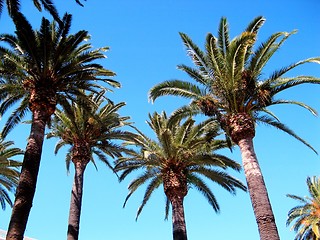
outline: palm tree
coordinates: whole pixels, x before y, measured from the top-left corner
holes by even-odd
[[[55,111],[57,104],[63,103],[68,99],[74,99],[76,95],[86,100],[85,91],[96,92],[106,88],[98,84],[99,82],[108,84],[114,87],[119,87],[120,83],[105,77],[114,76],[115,74],[94,61],[106,58],[102,52],[109,48],[103,48],[92,50],[92,45],[86,41],[90,38],[88,32],[83,30],[73,34],[69,34],[71,23],[71,15],[65,14],[62,20],[64,24],[62,28],[56,26],[55,22],[50,23],[46,18],[42,19],[40,30],[34,30],[26,19],[20,14],[16,28],[16,35],[6,34],[0,34],[0,40],[7,44],[0,47],[1,60],[0,65],[0,117],[12,106],[17,106],[8,119],[1,135],[6,136],[9,132],[30,110],[32,114],[32,121],[30,133],[24,157],[20,178],[8,231],[7,239],[22,239],[34,196],[39,168],[46,125]]]
[[[102,105],[106,101],[102,93],[95,95],[91,94],[89,97],[93,105],[84,107],[84,102],[79,99],[78,102],[65,103],[63,110],[56,110],[51,132],[48,133],[48,138],[56,137],[61,138],[54,149],[56,154],[62,146],[69,145],[70,147],[66,155],[66,161],[68,172],[71,161],[74,164],[75,170],[74,180],[71,195],[68,230],[68,240],[73,240],[78,239],[82,199],[84,173],[87,165],[91,160],[95,165],[94,156],[95,156],[113,170],[113,169],[106,156],[113,158],[121,156],[122,152],[127,152],[126,148],[116,142],[122,139],[126,139],[131,133],[119,129],[128,124],[128,117],[121,117],[117,111],[126,104],[122,102],[115,104],[110,101]]]
[[[297,234],[294,240],[315,240],[320,239],[320,179],[314,176],[313,178],[307,177],[307,184],[310,197],[306,196],[307,197],[301,197],[294,195],[288,194],[287,196],[291,198],[299,201],[302,205],[295,207],[290,210],[288,214],[287,225],[288,227],[294,220],[295,222],[292,228]]]
[[[141,186],[147,182],[147,186],[142,203],[139,208],[137,214],[137,218],[152,194],[159,186],[163,185],[165,195],[167,199],[166,204],[166,220],[168,216],[169,202],[172,207],[173,240],[187,240],[187,235],[183,202],[188,192],[189,188],[193,188],[202,193],[215,212],[219,211],[219,206],[217,201],[206,180],[208,180],[216,183],[234,195],[237,188],[246,189],[244,185],[238,180],[222,170],[229,168],[239,171],[241,167],[237,163],[225,156],[213,152],[226,147],[225,141],[217,140],[213,138],[217,136],[217,125],[210,119],[196,125],[194,120],[190,118],[183,122],[179,119],[168,117],[164,111],[162,114],[154,113],[151,117],[150,113],[148,124],[155,133],[157,140],[151,139],[137,129],[138,133],[133,140],[125,143],[139,148],[130,154],[117,160],[115,169],[122,172],[120,176],[120,181],[124,180],[127,175],[137,170],[142,169],[143,173],[135,178],[130,184],[128,188],[129,192],[125,200],[124,206],[133,193]]]
[[[295,68],[306,63],[314,62],[319,63],[320,58],[311,58],[300,61],[275,71],[268,77],[262,79],[264,68],[273,55],[293,33],[281,32],[274,33],[254,50],[258,32],[266,20],[261,16],[254,19],[240,35],[230,41],[228,24],[226,18],[221,19],[217,38],[210,33],[206,36],[205,51],[201,50],[185,33],[179,33],[190,57],[195,65],[195,69],[185,65],[178,65],[179,69],[186,72],[196,83],[179,80],[166,81],[155,86],[149,92],[150,100],[155,101],[159,96],[169,95],[185,97],[192,100],[190,104],[181,108],[176,114],[203,113],[208,116],[216,118],[229,139],[239,146],[242,156],[243,165],[247,183],[261,239],[279,239],[277,228],[263,177],[253,146],[253,139],[255,135],[255,124],[260,122],[272,126],[289,134],[313,149],[312,147],[281,122],[267,107],[282,104],[292,104],[300,106],[316,114],[312,108],[300,102],[274,98],[277,94],[285,90],[301,84],[311,83],[316,84],[320,83],[319,79],[311,76],[285,77],[286,73]]]
[[[5,141],[2,139],[0,139],[0,203],[3,210],[6,208],[6,202],[11,208],[13,204],[10,197],[9,192],[14,192],[17,185],[18,184],[19,174],[20,173],[18,168],[21,166],[21,162],[10,159],[13,157],[24,154],[20,148],[10,147],[14,144],[13,141]]]

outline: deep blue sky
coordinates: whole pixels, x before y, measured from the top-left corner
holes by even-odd
[[[157,83],[174,78],[187,79],[187,76],[176,69],[177,65],[183,63],[191,66],[178,32],[185,32],[202,48],[207,32],[216,35],[220,17],[225,16],[229,20],[231,38],[240,33],[255,16],[263,15],[267,20],[259,35],[259,40],[264,40],[274,32],[298,29],[298,33],[291,37],[269,63],[264,74],[267,76],[271,71],[299,60],[320,55],[320,47],[319,14],[320,4],[319,0],[295,1],[259,1],[247,0],[241,1],[183,0],[139,0],[135,1],[123,0],[87,0],[83,9],[72,0],[55,1],[61,15],[66,11],[73,14],[72,31],[88,30],[92,37],[91,41],[94,47],[110,46],[111,50],[107,53],[108,57],[103,63],[105,67],[118,73],[115,79],[122,83],[123,87],[108,96],[116,102],[125,101],[128,105],[122,109],[122,114],[130,116],[138,128],[148,133],[152,134],[145,123],[148,113],[165,110],[169,113],[186,102],[179,98],[168,97],[157,100],[154,104],[148,103],[147,94],[149,89]],[[98,172],[92,165],[88,166],[85,177],[83,204],[79,239],[86,240],[92,239],[133,240],[150,239],[159,240],[172,239],[171,219],[164,221],[164,195],[161,189],[151,198],[137,222],[134,217],[143,195],[143,189],[132,196],[124,210],[122,206],[130,180],[119,184],[115,176],[102,164],[98,163]],[[307,176],[318,175],[320,168],[319,156],[294,139],[281,132],[265,126],[258,126],[254,142],[257,154],[266,182],[281,238],[286,240],[294,238],[294,234],[285,224],[288,211],[298,203],[286,197],[288,193],[302,196],[307,195],[306,182]],[[36,195],[25,235],[41,240],[66,239],[70,194],[73,177],[73,170],[67,176],[65,167],[63,151],[55,157],[53,150],[56,140],[45,141]],[[201,194],[191,189],[185,201],[187,229],[190,240],[207,239],[224,239],[255,240],[259,238],[248,193],[238,192],[237,196],[232,196],[215,185],[211,185],[221,208],[221,214],[215,214]],[[292,106],[280,106],[272,109],[281,120],[314,146],[320,153],[320,119],[300,108]],[[320,86],[308,86],[299,87],[280,96],[305,102],[320,111]],[[8,138],[24,149],[29,132],[29,125],[24,124],[13,131]],[[37,13],[30,1],[23,1],[22,10],[35,27],[39,26],[41,15]],[[320,77],[320,65],[309,64],[292,71],[292,75],[312,75]],[[0,31],[4,33],[12,32],[12,25],[5,12],[0,19]],[[9,207],[0,217],[0,229],[6,229],[10,218]],[[230,156],[241,163],[239,151],[235,150]],[[233,174],[244,181],[243,172]]]

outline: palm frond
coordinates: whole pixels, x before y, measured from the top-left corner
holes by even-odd
[[[159,97],[162,96],[169,95],[173,95],[180,96],[186,98],[193,98],[199,96],[197,95],[202,95],[202,92],[199,87],[191,83],[177,80],[170,80],[172,81],[167,81],[159,84],[150,89],[149,94],[149,100],[154,101]]]
[[[318,114],[316,110],[310,106],[302,102],[287,100],[279,100],[281,99],[273,101],[272,102],[271,104],[270,102],[270,107],[271,105],[286,104],[291,104],[299,106],[307,110],[312,114],[315,116],[319,115]]]
[[[274,127],[280,130],[281,130],[286,133],[295,138],[299,141],[301,142],[309,148],[314,152],[317,154],[317,152],[310,144],[300,137],[293,131],[284,124],[280,122],[276,121],[272,118],[265,116],[261,116],[256,118],[256,120],[259,122],[261,122]]]
[[[143,209],[146,204],[150,198],[153,192],[160,186],[161,182],[157,177],[154,177],[148,185],[144,195],[143,200],[137,211],[136,217],[136,221],[137,220]]]
[[[199,192],[203,194],[203,196],[207,199],[208,203],[212,206],[213,210],[218,213],[220,210],[219,204],[218,203],[214,195],[210,189],[204,181],[200,178],[193,174],[192,174],[187,177],[191,180],[190,181],[191,185],[196,188]]]

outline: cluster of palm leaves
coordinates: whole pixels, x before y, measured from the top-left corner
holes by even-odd
[[[320,239],[320,178],[315,176],[311,178],[309,176],[306,181],[310,196],[301,197],[294,195],[289,194],[286,196],[298,201],[302,204],[293,208],[289,212],[287,222],[287,226],[294,222],[292,229],[297,232],[295,240],[303,240],[316,239],[314,240]]]
[[[283,104],[295,104],[315,114],[315,110],[301,102],[275,98],[284,90],[306,83],[319,84],[320,80],[312,76],[287,77],[287,72],[306,63],[320,63],[320,58],[309,58],[274,71],[269,77],[262,79],[264,67],[275,53],[294,32],[280,32],[273,34],[257,47],[257,35],[266,20],[262,17],[255,18],[241,34],[230,40],[227,18],[221,18],[217,37],[209,33],[206,38],[204,51],[194,43],[186,33],[179,34],[195,67],[179,65],[179,69],[185,72],[194,82],[178,80],[165,81],[154,86],[148,94],[153,102],[160,96],[173,95],[191,99],[190,105],[183,106],[169,116],[164,112],[149,114],[148,126],[156,133],[156,139],[152,139],[135,127],[129,117],[120,115],[118,111],[126,105],[122,102],[114,103],[107,94],[114,89],[120,87],[120,83],[111,78],[116,74],[96,62],[104,58],[107,47],[92,49],[87,31],[83,30],[70,34],[72,16],[66,13],[61,19],[51,0],[34,0],[34,4],[39,10],[43,8],[52,14],[54,21],[43,18],[39,30],[35,30],[20,11],[20,1],[7,0],[7,7],[16,27],[16,34],[1,34],[0,60],[0,116],[15,107],[1,132],[4,139],[25,117],[32,115],[30,133],[24,155],[20,176],[18,168],[21,164],[8,158],[23,153],[18,149],[9,147],[14,143],[3,140],[0,145],[0,201],[3,209],[6,203],[13,207],[7,239],[22,239],[25,230],[35,193],[46,127],[50,127],[48,138],[58,138],[55,153],[65,146],[69,146],[66,156],[67,170],[72,162],[75,169],[74,183],[71,192],[68,233],[68,239],[78,239],[84,176],[87,164],[91,162],[96,166],[95,159],[101,160],[115,173],[119,174],[120,181],[136,171],[143,172],[130,183],[124,205],[136,190],[146,184],[146,191],[137,213],[137,218],[155,190],[162,186],[166,197],[165,214],[167,219],[171,205],[174,240],[187,240],[187,235],[183,202],[190,189],[196,189],[201,193],[216,212],[220,210],[218,202],[209,184],[215,183],[234,195],[237,189],[244,190],[248,188],[261,239],[279,239],[275,219],[264,181],[254,149],[253,142],[257,123],[265,123],[285,132],[315,151],[311,145],[297,135],[268,110],[269,106]],[[318,217],[318,203],[289,195],[307,204],[290,210],[288,224],[298,217],[294,228],[298,232],[297,239],[319,238],[319,222],[308,216]],[[235,145],[240,148],[247,187],[228,173],[228,169],[240,171],[242,166],[217,151],[231,147]],[[318,199],[319,182],[308,179],[307,183],[313,198]],[[16,188],[14,205],[8,193]],[[194,115],[201,115],[201,120],[196,121]],[[0,11],[5,3],[0,0]],[[218,138],[223,133],[227,139]]]
[[[14,144],[12,141],[4,141],[2,138],[0,141],[0,203],[3,210],[5,210],[7,203],[12,207],[13,204],[9,194],[10,192],[14,192],[16,186],[18,182],[19,176],[19,167],[21,166],[21,162],[11,159],[12,157],[23,154],[23,150],[11,146]]]

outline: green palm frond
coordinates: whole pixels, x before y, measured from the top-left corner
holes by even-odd
[[[252,56],[248,67],[249,70],[254,73],[255,76],[258,76],[262,71],[265,66],[274,54],[280,47],[292,34],[296,33],[296,31],[292,31],[291,33],[283,32],[278,32],[273,34],[264,42],[259,46]],[[281,72],[283,73],[277,77],[279,77],[289,70],[289,68],[288,67],[287,71]],[[277,43],[276,41],[280,38],[283,38]]]
[[[191,59],[199,69],[202,74],[206,76],[209,76],[210,74],[210,70],[207,65],[206,62],[206,57],[204,52],[185,34],[180,32],[180,36],[187,50],[187,53]]]
[[[152,88],[149,93],[149,98],[152,102],[153,101],[160,96],[169,95],[176,95],[181,96],[185,98],[194,98],[200,95],[202,95],[202,92],[199,87],[193,84],[188,82],[184,82],[176,80],[171,80],[173,81],[167,81],[160,84]]]
[[[208,82],[209,78],[204,77],[197,69],[193,68],[190,67],[183,64],[179,65],[178,64],[177,68],[182,71],[183,71],[189,75],[189,77],[193,79],[201,84],[205,85],[209,83]]]
[[[6,137],[11,130],[18,124],[21,123],[22,119],[24,119],[24,118],[29,110],[28,107],[28,100],[24,99],[20,102],[20,104],[11,114],[8,118],[6,123],[3,128],[0,135]],[[6,110],[4,111],[7,111],[7,107]],[[2,103],[5,104],[5,102]]]
[[[236,188],[239,188],[246,191],[246,187],[238,180],[232,177],[228,174],[224,172],[206,168],[204,167],[195,167],[197,168],[193,168],[191,172],[195,173],[200,174],[205,177],[216,183],[232,194],[236,194]]]
[[[171,115],[171,121],[176,120],[176,121],[183,118],[194,116],[201,115],[202,113],[201,109],[195,104],[197,103],[193,103],[193,104],[183,106],[175,110]]]
[[[260,28],[262,27],[266,20],[263,16],[258,16],[252,20],[248,25],[245,30],[246,32],[250,32],[255,33],[257,34]]]
[[[123,206],[124,208],[128,200],[135,191],[142,185],[148,181],[148,180],[153,178],[154,177],[153,174],[150,173],[152,172],[146,171],[144,173],[140,175],[131,182],[128,187],[129,191],[129,192],[124,202]],[[121,175],[120,178],[121,180]]]
[[[230,43],[229,31],[229,27],[228,24],[227,19],[223,17],[220,22],[218,32],[218,44],[222,54],[224,57],[225,59],[226,57]]]
[[[271,78],[273,86],[271,85],[272,87],[271,94],[274,95],[292,87],[297,86],[303,84],[319,84],[320,82],[319,78],[314,77],[310,76],[300,76],[289,78],[282,78],[275,80],[273,75]]]
[[[190,181],[190,185],[195,188],[206,198],[208,202],[212,207],[215,212],[219,212],[220,210],[219,204],[218,203],[214,195],[211,190],[203,180],[195,175],[196,174],[191,174],[187,177]]]
[[[300,137],[292,130],[289,128],[284,124],[272,118],[265,116],[258,116],[260,117],[256,117],[256,121],[259,122],[264,123],[268,125],[272,126],[288,134],[296,139],[305,145],[317,154],[317,152],[310,144]]]
[[[224,57],[224,56],[221,52],[218,46],[218,42],[217,38],[212,35],[211,33],[208,33],[206,39],[206,45],[205,45],[207,57],[207,62],[211,69],[210,74],[216,78],[216,82],[223,78],[223,75],[226,68],[225,64],[227,64],[223,61]],[[210,78],[206,78],[206,85],[211,83]]]
[[[143,200],[137,211],[136,217],[136,221],[137,220],[141,212],[146,204],[150,198],[153,192],[159,187],[162,182],[159,178],[155,177],[154,177],[148,185],[144,195]]]
[[[315,116],[319,115],[318,114],[316,110],[310,106],[302,102],[287,100],[283,100],[280,99],[276,100],[270,103],[270,107],[271,105],[286,104],[291,104],[299,106],[307,110],[312,114]]]

